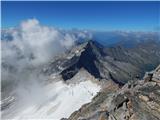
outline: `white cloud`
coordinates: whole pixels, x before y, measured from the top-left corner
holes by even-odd
[[[29,62],[32,62],[34,65],[37,64],[43,63],[54,57],[54,55],[55,55],[61,52],[64,52],[65,49],[69,49],[70,47],[74,45],[75,40],[74,36],[73,36],[68,33],[63,33],[57,29],[56,29],[49,27],[40,25],[38,20],[34,19],[30,19],[26,21],[23,21],[18,28],[11,33],[13,37],[13,40],[10,42],[2,42],[2,46],[5,50],[4,52],[8,51],[5,55],[6,57],[6,55],[15,53],[14,49],[11,48],[15,47],[19,50],[19,52],[26,58],[30,58],[32,55],[34,59],[33,59]],[[10,51],[7,49],[11,49],[10,53],[8,53]],[[15,54],[11,56],[14,56],[15,58]],[[4,48],[7,47],[6,49]]]

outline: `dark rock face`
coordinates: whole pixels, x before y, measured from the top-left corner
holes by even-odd
[[[159,120],[160,118],[160,91],[159,93],[160,87],[160,65],[153,73],[153,75],[150,80],[151,81],[140,80],[142,81],[131,81],[119,89],[114,86],[114,84],[106,89],[101,92],[96,96],[92,100],[92,102],[82,106],[79,110],[73,113],[68,119],[69,120],[120,120]],[[146,79],[147,75],[144,79]]]
[[[81,54],[78,61],[74,64],[68,68],[61,72],[63,79],[66,80],[71,78],[77,73],[79,69],[83,67],[84,68],[91,74],[97,78],[101,78],[100,73],[100,72],[97,67],[95,63],[96,62],[98,62],[98,56],[99,56],[101,55],[97,52],[98,53],[95,53],[93,48],[92,47],[93,43],[92,45],[92,42],[89,42],[86,46],[84,51]]]

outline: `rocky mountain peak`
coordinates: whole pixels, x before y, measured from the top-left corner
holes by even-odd
[[[89,73],[97,78],[98,78],[102,77],[100,76],[100,72],[97,67],[96,64],[96,62],[97,64],[99,60],[98,60],[101,56],[100,48],[101,50],[101,48],[96,45],[97,43],[93,41],[88,41],[88,42],[84,48],[84,52],[83,50],[78,58],[77,62],[73,64],[63,71],[61,73],[64,80],[70,79],[71,78],[78,72],[80,68],[82,68],[86,69]]]

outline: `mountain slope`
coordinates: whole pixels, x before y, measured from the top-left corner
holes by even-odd
[[[114,85],[113,84],[109,87],[107,87],[101,92],[92,99],[92,102],[82,106],[79,110],[73,113],[68,119],[69,120],[98,120],[159,120],[160,116],[160,91],[159,93],[160,87],[160,65],[155,71],[146,74],[143,80],[139,81],[131,81],[125,85],[120,89],[118,88]]]

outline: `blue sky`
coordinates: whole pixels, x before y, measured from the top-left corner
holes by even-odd
[[[127,1],[123,2],[114,2],[116,1],[109,2],[105,1],[101,2],[88,2],[84,1],[78,2],[57,2],[53,1],[43,2],[44,1],[38,2],[29,1],[27,2],[22,1],[20,2],[13,2],[9,1],[11,2],[2,2],[2,28],[6,28],[16,26],[22,21],[31,18],[35,18],[39,20],[41,24],[58,27],[66,29],[76,28],[81,29],[106,30],[126,30],[147,31],[151,31],[155,29],[155,28],[159,26],[160,14],[160,2],[152,2],[154,1],[148,2],[136,2],[138,1],[131,2]]]

